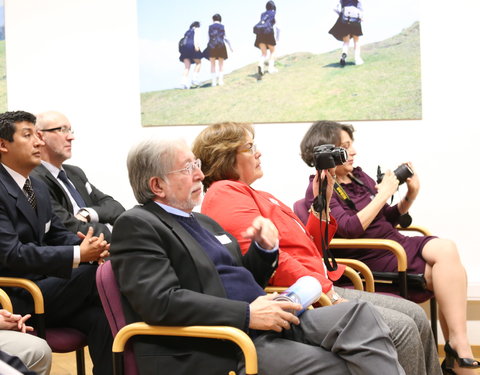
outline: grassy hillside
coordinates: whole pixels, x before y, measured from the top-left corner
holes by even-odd
[[[6,73],[5,50],[5,40],[1,40],[3,41],[0,41],[0,113],[6,112],[7,108],[7,96]]]
[[[363,46],[362,53],[365,65],[355,66],[350,55],[344,68],[339,65],[340,49],[323,54],[299,53],[279,57],[277,61],[278,73],[271,75],[267,74],[259,81],[256,72],[256,64],[250,64],[225,76],[225,86],[212,88],[207,81],[199,88],[187,90],[176,89],[141,93],[142,125],[167,125],[206,124],[219,121],[280,122],[309,122],[322,119],[337,120],[421,119],[421,94],[419,26],[418,22],[397,35],[384,41]]]

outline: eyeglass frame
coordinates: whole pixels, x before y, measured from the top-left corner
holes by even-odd
[[[257,145],[254,143],[248,143],[244,146],[247,147],[247,148],[239,150],[239,152],[244,153],[249,153],[253,155],[258,151]]]
[[[201,171],[201,167],[202,163],[200,159],[195,159],[194,161],[188,162],[186,163],[186,167],[180,169],[167,172],[166,174],[177,173],[181,173],[187,175],[192,175],[195,168],[200,169]],[[183,173],[186,172],[188,173]]]
[[[70,128],[65,125],[62,126],[53,128],[46,129],[42,129],[39,131],[44,132],[53,132],[57,131],[63,134],[64,135],[74,135],[74,131],[70,126]]]

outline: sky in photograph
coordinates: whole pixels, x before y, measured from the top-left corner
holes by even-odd
[[[235,1],[217,0],[181,0],[173,2],[162,0],[137,0],[138,16],[140,77],[141,92],[178,88],[183,70],[183,63],[179,62],[178,42],[193,21],[200,21],[201,27],[197,31],[200,36],[202,51],[206,46],[208,39],[208,27],[211,23],[213,14],[220,13],[226,32],[226,37],[230,40],[233,51],[228,50],[229,58],[225,62],[225,74],[257,61],[260,53],[253,45],[255,38],[252,27],[260,20],[260,15],[265,9],[266,1],[252,0]],[[296,52],[322,53],[341,48],[341,43],[328,33],[338,16],[333,10],[337,2],[329,0],[277,0],[277,25],[280,30],[280,39],[277,44],[277,57]],[[363,0],[364,15],[362,44],[380,41],[397,34],[419,19],[419,0],[404,0],[400,3],[387,0]],[[200,80],[208,80],[210,76],[210,63],[203,58]]]
[[[0,27],[4,26],[5,25],[4,14],[4,0],[0,0]]]

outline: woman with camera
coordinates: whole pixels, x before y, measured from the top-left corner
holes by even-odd
[[[443,333],[446,340],[445,351],[447,356],[442,366],[445,374],[475,374],[474,368],[480,367],[479,362],[474,359],[467,337],[466,320],[467,279],[465,270],[461,262],[456,246],[452,241],[431,236],[419,236],[415,237],[403,236],[396,228],[402,215],[407,214],[419,191],[419,179],[412,166],[408,163],[413,172],[411,177],[406,178],[407,193],[398,204],[390,206],[388,202],[397,189],[400,182],[394,172],[387,171],[378,185],[358,167],[353,166],[356,153],[353,143],[354,126],[328,121],[320,121],[312,125],[305,135],[301,143],[301,156],[307,165],[315,167],[314,147],[325,144],[331,144],[345,148],[349,157],[345,164],[337,166],[335,191],[330,202],[331,213],[338,223],[337,235],[346,238],[380,238],[396,240],[404,247],[408,258],[408,273],[424,274],[428,289],[434,293],[439,306],[439,316]],[[396,272],[396,257],[390,252],[370,251],[366,249],[347,249],[335,251],[335,256],[359,259],[367,264],[373,271]],[[303,210],[311,205],[314,198],[311,192],[312,181],[307,189]]]
[[[202,170],[205,176],[203,181],[206,192],[202,205],[201,211],[214,219],[238,240],[242,252],[247,252],[250,243],[242,234],[254,218],[260,216],[269,218],[279,230],[279,246],[280,250],[278,267],[269,284],[276,286],[289,286],[302,276],[312,276],[321,282],[323,292],[329,296],[333,304],[344,302],[348,299],[360,299],[369,301],[376,306],[390,329],[390,334],[398,352],[399,361],[407,374],[441,374],[432,333],[424,312],[419,306],[409,301],[389,296],[349,289],[333,287],[332,280],[337,280],[343,273],[345,267],[339,264],[337,270],[327,271],[322,256],[322,243],[327,244],[335,232],[337,224],[333,218],[320,218],[317,212],[310,212],[308,224],[304,225],[291,209],[271,194],[253,189],[250,185],[263,176],[260,159],[261,155],[254,142],[254,130],[251,125],[239,123],[218,123],[205,128],[196,138],[193,145],[193,152],[202,162]],[[330,173],[323,172],[323,178],[327,178],[328,184],[325,196],[328,202],[332,196],[333,180]],[[317,192],[319,183],[317,178],[313,181]],[[328,226],[328,239],[324,234]]]

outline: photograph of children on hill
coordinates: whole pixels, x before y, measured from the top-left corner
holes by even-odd
[[[7,111],[7,95],[6,72],[6,67],[5,44],[5,23],[4,0],[0,0],[0,113]]]
[[[395,6],[390,1],[378,0],[245,0],[241,2],[218,0],[187,0],[172,2],[153,0],[137,0],[141,113],[143,126],[207,124],[226,120],[257,123],[312,122],[320,118],[338,121],[422,119],[419,18],[419,0],[405,0]]]

